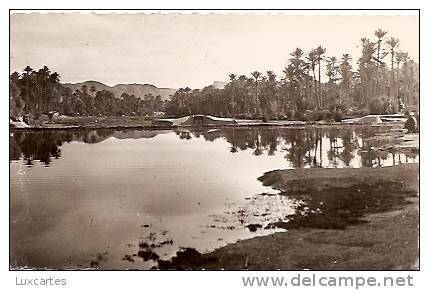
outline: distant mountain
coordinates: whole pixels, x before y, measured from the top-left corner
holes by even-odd
[[[213,86],[218,89],[224,89],[224,87],[225,87],[227,83],[226,82],[218,81],[214,81],[212,85]]]
[[[139,98],[143,98],[144,95],[151,94],[154,96],[160,95],[163,100],[170,99],[170,95],[173,95],[176,91],[176,89],[166,88],[159,88],[153,85],[149,84],[118,84],[112,87],[96,81],[87,81],[79,83],[65,83],[64,86],[69,87],[73,91],[77,90],[78,88],[80,91],[83,85],[87,86],[89,91],[91,85],[95,87],[97,91],[106,90],[111,92],[118,98],[123,94],[121,93],[126,93],[130,95],[134,95]]]
[[[170,130],[158,130],[154,131],[150,130],[145,130],[119,131],[115,131],[108,134],[101,134],[95,130],[89,132],[81,137],[79,140],[88,143],[94,144],[99,143],[111,137],[118,139],[128,139],[153,138],[160,134],[165,134],[171,132]]]

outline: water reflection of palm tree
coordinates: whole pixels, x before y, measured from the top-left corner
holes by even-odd
[[[411,158],[412,162],[416,162],[415,161],[417,157],[417,154],[414,152],[406,152],[405,155],[406,159],[406,163],[410,162],[409,161],[409,158],[410,160]]]
[[[363,133],[362,142],[362,147],[360,151],[358,153],[361,157],[361,165],[364,167],[368,167],[381,166],[383,162],[382,161],[386,160],[389,156],[388,152],[384,150],[379,150],[375,148],[374,148],[372,139],[369,137],[373,137],[374,134],[367,135],[367,133]]]
[[[306,143],[307,149],[306,147],[307,152],[307,156],[305,156],[305,163],[311,167],[311,168],[318,167],[316,158],[317,159],[316,155],[317,151],[317,131],[315,130],[306,130]],[[311,153],[314,152],[314,154]]]
[[[57,159],[61,157],[61,146],[66,142],[70,142],[74,140],[89,143],[100,142],[113,134],[114,130],[100,130],[95,133],[91,131],[56,131],[28,132],[16,132],[11,136],[10,141],[11,147],[10,160],[17,160],[22,159],[25,165],[32,166],[35,159],[38,160],[45,165],[49,165],[53,158]]]
[[[346,165],[344,166],[350,166],[350,163],[354,156],[353,151],[358,148],[358,139],[353,135],[353,131],[349,130],[344,130],[343,129],[341,138],[342,140],[343,148],[342,152],[338,156],[341,161]]]
[[[10,160],[19,160],[21,157],[24,161],[24,164],[28,166],[32,166],[34,160],[38,160],[42,163],[47,166],[51,163],[51,158],[58,159],[61,155],[61,151],[60,147],[63,143],[61,136],[55,132],[48,132],[32,133],[16,132],[10,141],[12,145],[11,148],[12,151],[10,155]]]
[[[231,144],[231,148],[230,152],[233,153],[234,153],[238,152],[236,143],[235,128],[232,128],[231,133],[232,131],[232,136],[229,143]],[[228,141],[228,138],[227,139]]]
[[[260,145],[260,137],[262,137],[258,134],[257,134],[255,142],[255,147],[256,147],[253,153],[253,155],[258,156],[262,155],[262,151]]]
[[[180,131],[179,133],[179,137],[180,139],[184,139],[188,140],[192,139],[191,133],[187,131]]]
[[[339,156],[339,148],[337,140],[338,134],[337,130],[335,129],[331,130],[329,130],[329,134],[330,148],[328,152],[328,159],[335,168],[338,167],[338,160],[337,160]]]
[[[268,155],[270,156],[274,155],[277,150],[278,143],[277,138],[278,134],[276,133],[275,129],[271,128],[267,128],[259,131],[260,141],[260,148],[262,148],[267,151],[268,151]]]
[[[312,167],[322,167],[322,144],[323,134],[321,130],[322,129],[316,129],[314,135],[315,133],[315,137],[314,144],[315,144],[314,149],[314,154],[312,162]],[[319,153],[319,162],[317,162],[317,153]]]
[[[230,145],[228,149],[232,154],[249,148],[256,157],[264,154],[275,155],[280,146],[284,144],[286,153],[284,157],[295,167],[321,167],[323,154],[327,152],[330,163],[337,167],[340,160],[345,166],[349,166],[356,153],[360,155],[362,166],[369,167],[383,165],[383,161],[391,155],[386,151],[378,151],[370,148],[375,145],[370,137],[374,135],[374,130],[364,128],[348,129],[318,129],[306,128],[305,130],[284,128],[254,128],[250,129],[236,128],[230,128],[213,131],[200,131],[195,134],[185,130],[175,132],[181,140],[188,140],[195,136],[202,135],[206,141],[213,141],[219,138],[225,139]],[[56,131],[31,133],[15,132],[10,138],[10,160],[22,160],[26,165],[32,166],[37,159],[44,165],[49,165],[53,159],[61,157],[61,147],[64,142],[69,142],[73,140],[89,143],[99,142],[117,133],[113,130],[99,130],[95,131]],[[411,158],[415,159],[417,154],[409,154],[402,156],[392,152],[394,164],[404,161],[408,162]],[[329,150],[323,151],[323,144],[329,137]],[[358,151],[360,140],[362,136],[362,150]],[[130,136],[135,136],[135,130]]]
[[[267,140],[269,148],[268,151],[268,155],[270,156],[274,155],[277,150],[278,142],[276,134],[274,129],[270,129],[272,130],[269,130],[269,133],[266,140]]]
[[[320,154],[320,159],[318,160],[320,160],[319,164],[320,162],[320,167],[323,167],[323,158],[322,160],[323,147],[322,143],[323,139],[323,133],[324,132],[320,131],[320,146],[319,150]]]
[[[285,157],[290,162],[291,162],[293,167],[300,168],[305,164],[304,160],[304,156],[306,155],[307,150],[306,141],[302,130],[299,130],[296,134],[292,134],[291,136],[290,143],[290,148],[286,150],[288,151],[288,152]]]

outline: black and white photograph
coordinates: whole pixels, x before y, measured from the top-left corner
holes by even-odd
[[[148,272],[155,270],[294,270],[420,270],[420,14],[418,10],[395,13],[340,13],[314,10],[310,13],[247,11],[131,11],[99,10],[9,11],[9,270],[141,270]]]

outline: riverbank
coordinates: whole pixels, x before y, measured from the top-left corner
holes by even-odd
[[[319,121],[302,121],[276,120],[266,121],[223,118],[201,115],[196,115],[191,118],[187,117],[175,119],[162,119],[140,116],[99,117],[91,116],[74,117],[64,116],[55,117],[51,119],[47,118],[42,118],[38,120],[32,120],[29,126],[22,122],[23,126],[19,126],[18,122],[11,122],[10,129],[13,131],[28,131],[51,130],[101,129],[159,129],[183,127],[213,127],[217,128],[230,127],[286,127],[303,128],[307,126],[317,126],[321,127],[330,126],[346,127],[351,126],[373,126],[377,127],[384,126],[396,128],[403,128],[403,122],[363,123],[336,122],[323,120]]]
[[[388,167],[349,169],[310,169],[278,170],[266,173],[259,179],[266,185],[280,190],[284,194],[304,201],[305,205],[298,207],[296,215],[290,217],[289,221],[280,221],[272,225],[287,229],[288,231],[237,242],[203,255],[189,249],[180,252],[177,257],[170,261],[160,261],[159,265],[161,269],[239,269],[262,270],[274,269],[291,270],[311,269],[316,270],[362,270],[419,269],[419,207],[418,188],[419,164],[402,164],[394,167]]]

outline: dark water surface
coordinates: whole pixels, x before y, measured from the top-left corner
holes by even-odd
[[[303,129],[271,128],[237,128],[197,131],[149,130],[126,130],[15,132],[10,136],[11,267],[81,268],[94,267],[110,269],[124,269],[131,268],[146,269],[156,265],[155,258],[168,259],[181,247],[190,247],[205,252],[238,240],[284,230],[280,229],[264,229],[265,225],[291,214],[301,202],[278,194],[270,188],[265,187],[256,179],[266,171],[302,167],[362,167],[389,166],[409,162],[420,162],[417,154],[393,154],[386,151],[376,151],[368,138],[387,129],[366,127],[353,128]],[[263,227],[247,227],[253,224]]]

